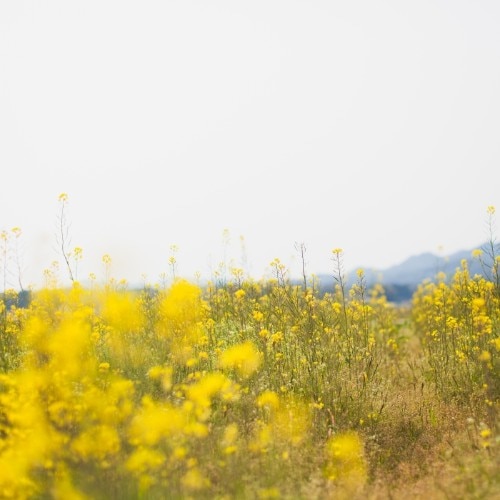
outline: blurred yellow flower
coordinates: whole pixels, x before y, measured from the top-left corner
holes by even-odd
[[[251,341],[250,341],[236,345],[222,352],[219,359],[220,366],[224,369],[234,369],[243,377],[248,377],[254,373],[259,367],[261,363],[261,354]]]
[[[258,396],[257,401],[257,407],[265,407],[273,409],[277,409],[279,406],[279,398],[278,394],[273,391],[267,390]]]
[[[479,356],[479,360],[485,362],[487,362],[491,361],[491,354],[487,351],[483,350]]]
[[[352,483],[355,485],[360,484],[364,484],[367,478],[367,474],[362,441],[356,432],[348,432],[341,434],[332,436],[326,444],[326,462],[324,472],[328,480]]]

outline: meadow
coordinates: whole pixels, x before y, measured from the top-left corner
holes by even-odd
[[[367,289],[363,270],[358,271],[356,284],[347,288],[341,248],[332,250],[332,271],[336,284],[327,294],[320,294],[314,277],[304,274],[301,285],[292,283],[287,268],[276,258],[271,279],[253,280],[237,267],[201,286],[174,274],[168,281],[134,290],[107,274],[84,288],[73,276],[70,288],[61,286],[55,273],[47,270],[45,287],[31,291],[31,301],[21,307],[19,291],[4,289],[0,306],[0,498],[35,499],[262,499],[266,498],[317,499],[500,498],[500,438],[498,420],[500,397],[500,257],[493,236],[489,247],[475,251],[470,259],[481,259],[485,275],[470,276],[466,259],[452,277],[441,275],[420,285],[409,305],[389,304],[381,286]],[[82,249],[69,252],[61,242],[62,261],[72,273]],[[16,234],[2,233],[3,249]],[[111,257],[104,256],[105,266],[112,266]]]

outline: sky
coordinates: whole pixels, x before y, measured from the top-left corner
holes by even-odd
[[[84,248],[77,276],[82,281],[91,273],[103,277],[102,255],[112,257],[111,275],[131,282],[157,282],[162,273],[172,273],[169,261],[174,244],[177,275],[211,277],[223,262],[258,278],[268,275],[270,262],[277,257],[295,274],[301,267],[296,245],[305,244],[307,273],[333,273],[332,248],[343,248],[345,268],[385,268],[425,251],[446,254],[478,246],[487,238],[486,207],[500,207],[500,6],[499,0],[161,0],[2,0],[0,8],[0,230],[23,229],[17,243],[23,283],[36,286],[43,282],[43,271],[61,257],[56,238],[61,192],[68,193],[66,212],[69,248]],[[12,278],[14,257],[12,250],[7,265]]]

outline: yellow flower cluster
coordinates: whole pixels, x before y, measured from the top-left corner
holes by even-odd
[[[500,335],[500,290],[495,283],[481,276],[470,277],[467,261],[463,261],[450,283],[443,281],[437,283],[429,282],[421,285],[414,298],[412,311],[416,327],[422,338],[426,354],[429,372],[438,390],[447,398],[469,398],[482,393],[485,385],[492,390],[500,385],[500,364],[497,347]]]
[[[293,467],[293,460],[302,446],[322,446],[320,433],[314,433],[314,418],[319,418],[326,405],[334,411],[345,403],[340,386],[350,379],[349,390],[359,395],[352,422],[371,411],[373,404],[365,387],[377,381],[369,369],[370,360],[396,341],[380,337],[373,328],[387,332],[392,312],[386,302],[367,299],[360,288],[343,302],[338,292],[320,297],[285,284],[283,266],[276,261],[280,279],[267,285],[243,281],[240,273],[235,287],[202,290],[188,281],[176,279],[169,288],[133,292],[112,282],[101,288],[95,282],[89,291],[75,282],[70,289],[46,288],[36,292],[28,309],[9,310],[4,325],[12,341],[3,357],[11,360],[0,380],[0,497],[23,498],[56,494],[72,497],[114,496],[117,486],[126,498],[168,490],[188,496],[226,482],[219,479],[234,474],[234,463],[244,463],[247,456],[263,465],[277,456],[284,467]],[[255,495],[286,489],[270,487],[266,479],[254,489]],[[362,379],[354,374],[361,370]]]

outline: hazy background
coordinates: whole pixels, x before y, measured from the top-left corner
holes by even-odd
[[[447,253],[477,245],[485,239],[486,206],[500,204],[500,2],[496,0],[379,0],[321,0],[43,1],[4,0],[0,2],[0,230],[21,226],[24,281],[37,283],[52,260],[59,258],[54,246],[59,193],[68,192],[71,245],[84,247],[84,258],[79,273],[83,279],[90,272],[102,274],[101,256],[108,252],[113,259],[113,275],[136,283],[144,273],[151,282],[167,271],[171,244],[178,245],[178,271],[186,277],[199,270],[207,278],[224,257],[260,278],[274,257],[297,269],[296,241],[307,245],[308,272],[329,272],[332,247],[343,247],[347,268],[362,266],[383,268],[426,250]]]

